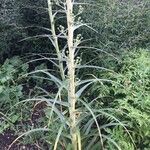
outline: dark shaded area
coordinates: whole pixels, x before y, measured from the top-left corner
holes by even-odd
[[[17,137],[13,131],[7,130],[9,131],[6,131],[2,134],[0,134],[0,148],[3,150],[7,150],[9,146]],[[21,144],[18,142],[14,144],[13,144],[11,148],[9,149],[12,150],[38,150],[38,147],[34,145],[30,144],[32,145],[29,144],[25,145]]]

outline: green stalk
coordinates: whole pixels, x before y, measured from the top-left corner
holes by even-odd
[[[62,80],[64,80],[65,79],[64,70],[62,59],[61,53],[59,47],[58,38],[56,34],[55,27],[55,23],[54,16],[52,10],[52,1],[51,0],[47,0],[48,6],[49,20],[50,18],[51,28],[52,34],[54,45],[57,55],[59,63],[59,67]]]
[[[74,32],[73,25],[74,27],[73,12],[73,5],[72,0],[66,0],[67,7],[66,14],[67,12],[67,17],[68,35],[67,39],[68,47],[68,52],[69,50],[68,59],[68,73],[69,83],[68,98],[70,105],[69,111],[70,115],[70,132],[72,141],[72,145],[74,150],[77,150],[78,143],[77,141],[77,137],[76,120],[76,110],[75,106],[76,104],[75,87],[75,64],[74,57],[75,54],[73,46],[75,44],[73,43],[74,37]]]

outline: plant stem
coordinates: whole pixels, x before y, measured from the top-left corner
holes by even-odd
[[[65,79],[64,70],[62,58],[61,53],[59,48],[58,37],[57,37],[55,29],[54,16],[52,12],[52,1],[51,0],[47,0],[48,4],[48,10],[51,26],[51,30],[53,39],[54,45],[57,55],[59,63],[59,67],[62,80],[64,80]]]
[[[68,34],[67,42],[68,44],[68,49],[69,53],[68,58],[68,73],[69,83],[68,98],[70,105],[69,111],[70,115],[70,132],[72,140],[72,145],[74,150],[77,150],[77,143],[78,145],[77,138],[76,121],[76,117],[75,110],[76,112],[75,106],[76,102],[75,89],[75,68],[74,55],[75,51],[74,53],[73,43],[74,33],[73,27],[74,23],[73,18],[73,5],[72,0],[66,0],[67,8],[66,12],[67,14],[67,18]]]

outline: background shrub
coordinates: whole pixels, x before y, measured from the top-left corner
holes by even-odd
[[[83,16],[86,21],[85,22],[91,23],[92,27],[98,31],[98,33],[92,32],[94,31],[89,32],[90,30],[86,31],[86,36],[90,38],[92,37],[92,43],[96,43],[94,45],[99,48],[115,54],[120,54],[123,50],[130,49],[137,47],[140,48],[140,47],[147,48],[149,47],[149,36],[150,38],[149,19],[150,16],[149,11],[149,2],[145,0],[136,1],[132,0],[125,1],[117,0],[96,0],[96,2],[91,4],[93,4],[93,6],[87,7],[86,11],[85,11],[85,15]],[[89,10],[93,10],[92,13],[86,13],[91,11]]]

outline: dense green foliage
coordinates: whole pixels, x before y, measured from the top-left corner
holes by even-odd
[[[15,127],[11,125],[17,121],[20,121],[22,117],[20,111],[21,111],[21,107],[16,107],[12,109],[10,108],[20,101],[23,97],[23,87],[21,83],[24,80],[20,80],[20,78],[23,74],[27,73],[28,65],[21,65],[24,63],[18,58],[20,57],[14,57],[10,59],[8,59],[6,60],[3,65],[0,66],[0,101],[1,99],[0,106],[0,110],[2,117],[4,117],[1,121],[1,125],[0,132],[1,132],[5,129],[10,128],[8,127],[12,128]]]
[[[115,0],[97,0],[96,3],[98,5],[93,5],[92,9],[94,10],[93,13],[88,14],[89,10],[90,11],[91,7],[87,7],[87,11],[85,11],[85,16],[86,22],[90,23],[90,20],[92,20],[92,25],[98,32],[97,34],[93,32],[89,33],[89,38],[93,37],[93,42],[100,48],[107,50],[110,52],[119,53],[121,50],[126,49],[130,49],[136,47],[149,47],[149,36],[150,32],[149,23],[149,1],[144,0],[138,1],[137,2],[132,0],[125,1]]]
[[[82,149],[100,150],[104,148],[110,150],[118,149],[125,150],[150,150],[150,66],[150,24],[149,1],[145,0],[136,1],[132,0],[127,1],[115,0],[96,0],[95,3],[88,1],[92,5],[85,5],[82,19],[92,27],[92,30],[88,28],[82,27],[76,32],[77,36],[76,40],[82,40],[80,33],[82,33],[85,40],[82,45],[75,63],[86,67],[77,71],[76,81],[83,84],[77,86],[77,96],[81,98],[77,101],[78,121],[79,136],[82,143]],[[48,148],[52,149],[59,139],[57,148],[71,150],[72,146],[70,140],[69,129],[68,124],[69,120],[67,97],[67,88],[68,80],[61,81],[58,67],[57,66],[57,59],[53,43],[50,43],[46,35],[50,34],[50,22],[46,8],[48,4],[43,0],[38,0],[36,3],[31,0],[26,1],[15,1],[10,2],[9,6],[0,2],[1,13],[0,22],[0,88],[0,133],[4,134],[7,130],[13,130],[17,136],[21,135],[19,143],[26,144],[34,144],[44,149]],[[67,26],[60,13],[60,17],[56,22],[56,34],[63,28],[59,25]],[[59,39],[59,45],[62,49],[66,43],[65,39]],[[99,137],[99,127],[101,130],[102,137]],[[103,140],[103,146],[101,145],[100,138]],[[64,69],[67,63],[64,61]],[[88,64],[94,66],[88,68]],[[60,102],[56,101],[59,96]],[[4,10],[9,10],[7,14]],[[56,100],[53,104],[52,99]],[[56,11],[59,8],[55,6]],[[67,69],[63,72],[67,73]],[[67,51],[62,53],[66,53],[67,57]]]
[[[149,149],[150,147],[149,143],[150,137],[149,138],[150,132],[149,128],[150,124],[150,109],[149,111],[150,103],[150,55],[149,51],[141,49],[137,50],[133,50],[132,52],[128,53],[124,56],[123,60],[118,69],[118,73],[114,78],[117,84],[113,84],[112,87],[109,87],[109,92],[110,90],[112,94],[111,96],[115,97],[113,101],[110,105],[111,107],[111,105],[116,108],[125,113],[123,119],[122,116],[124,114],[118,114],[120,119],[126,121],[131,134],[137,148],[138,149],[146,148]],[[133,149],[133,144],[129,138],[127,138],[127,134],[125,133],[124,129],[118,128],[116,128],[112,130],[112,136],[116,136],[116,140],[118,140],[121,145],[122,149]]]

